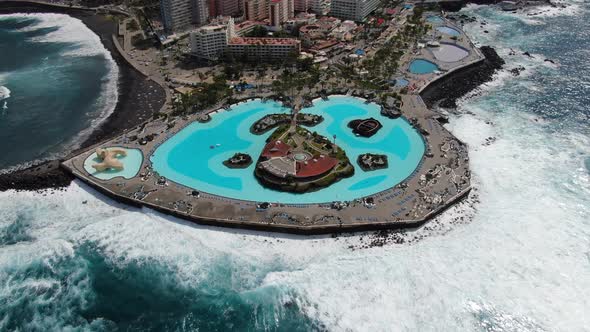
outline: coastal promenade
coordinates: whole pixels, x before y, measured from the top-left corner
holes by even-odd
[[[426,49],[407,55],[406,63],[414,59],[429,59],[444,69],[437,73],[422,75],[415,75],[403,69],[415,89],[410,93],[402,96],[402,113],[404,118],[421,133],[425,146],[425,153],[414,172],[402,182],[389,189],[348,202],[308,204],[284,204],[280,202],[259,202],[226,198],[184,186],[161,177],[152,170],[150,157],[158,146],[190,124],[202,118],[203,113],[174,119],[173,123],[159,119],[144,124],[124,134],[101,144],[102,148],[115,146],[142,150],[143,157],[141,168],[137,175],[129,179],[118,177],[108,180],[101,180],[87,173],[83,163],[95,150],[89,149],[61,164],[75,176],[101,192],[119,201],[140,207],[146,207],[202,224],[302,234],[316,234],[377,229],[417,227],[468,194],[471,188],[467,147],[442,126],[443,116],[427,108],[419,93],[431,83],[483,60],[483,56],[462,33],[460,45],[469,51],[469,57],[455,63],[442,63],[433,57],[429,58]],[[226,110],[214,108],[207,112],[213,116]]]

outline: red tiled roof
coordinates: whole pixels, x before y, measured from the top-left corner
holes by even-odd
[[[267,38],[245,37],[235,37],[230,40],[229,44],[232,45],[296,45],[300,43],[300,41],[296,39],[292,38]]]
[[[287,144],[280,141],[272,141],[268,143],[267,143],[262,152],[261,155],[262,156],[266,158],[281,157],[288,155],[290,152],[291,148],[292,147]]]
[[[312,177],[321,175],[326,173],[336,166],[338,164],[338,160],[334,158],[328,156],[324,156],[309,160],[305,162],[297,162],[297,166],[296,177],[301,178]]]

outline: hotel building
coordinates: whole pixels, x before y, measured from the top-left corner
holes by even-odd
[[[240,14],[240,0],[209,0],[209,13],[210,17],[225,16],[232,16],[234,17]]]
[[[250,38],[236,37],[231,39],[228,45],[228,52],[237,59],[242,59],[250,61],[275,61],[282,60],[293,54],[299,54],[301,47],[301,43],[299,40],[290,38]]]
[[[309,9],[315,13],[319,15],[327,15],[330,11],[331,4],[331,0],[309,0]]]
[[[161,0],[161,15],[164,27],[168,33],[172,33],[186,30],[195,25],[199,26],[207,23],[209,16],[209,12],[207,0]]]
[[[310,0],[294,0],[294,7],[295,11],[304,12],[310,9]]]
[[[283,23],[290,19],[294,17],[294,0],[271,0],[269,4],[269,16],[270,26],[276,29],[280,29]]]
[[[260,21],[266,19],[268,16],[268,0],[244,0],[244,16],[246,20],[255,21]]]
[[[331,3],[330,15],[340,18],[348,20],[359,21],[363,21],[370,13],[376,9],[380,2],[380,0],[332,0]]]
[[[197,57],[209,60],[218,60],[224,53],[230,39],[235,36],[233,19],[230,18],[227,24],[210,25],[202,27],[190,33],[190,45],[192,54]]]

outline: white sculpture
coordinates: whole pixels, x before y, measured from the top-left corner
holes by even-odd
[[[117,155],[125,156],[128,154],[124,149],[118,148],[102,149],[104,148],[97,148],[96,151],[97,156],[102,162],[92,165],[93,168],[100,172],[108,169],[123,170],[124,166],[122,162],[117,159]]]

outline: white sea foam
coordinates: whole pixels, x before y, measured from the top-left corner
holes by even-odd
[[[71,43],[75,46],[63,52],[62,56],[80,57],[95,56],[102,56],[107,60],[108,73],[102,82],[102,93],[95,103],[96,113],[91,116],[89,126],[63,145],[61,151],[70,151],[75,149],[106,119],[112,114],[118,101],[118,89],[119,69],[111,54],[104,46],[99,37],[80,20],[64,14],[36,13],[30,14],[15,13],[1,16],[6,17],[14,17],[18,18],[27,17],[35,18],[38,22],[22,30],[32,31],[44,28],[57,28],[57,30],[33,39],[36,42],[45,42],[49,43],[58,42]],[[5,172],[27,167],[43,161],[43,160],[36,160],[3,170]],[[53,155],[47,156],[44,160],[60,158],[64,153],[58,152]],[[0,77],[0,82],[6,81],[11,73],[7,73]],[[3,92],[0,87],[0,94]]]
[[[10,96],[11,91],[6,87],[4,86],[0,86],[0,108],[4,110],[8,108],[8,102],[6,101]]]
[[[5,86],[0,86],[0,101],[1,101],[10,97],[10,95],[11,91]]]
[[[41,36],[35,37],[31,40],[38,42],[56,42],[71,43],[76,45],[75,49],[68,50],[62,55],[71,56],[93,56],[105,54],[105,50],[100,41],[100,38],[95,34],[80,20],[64,14],[44,13],[34,13],[30,14],[16,13],[3,16],[4,17],[13,17],[17,18],[28,17],[34,18],[38,21],[33,25],[21,29],[21,31],[32,31],[49,28],[57,28],[57,29]]]

